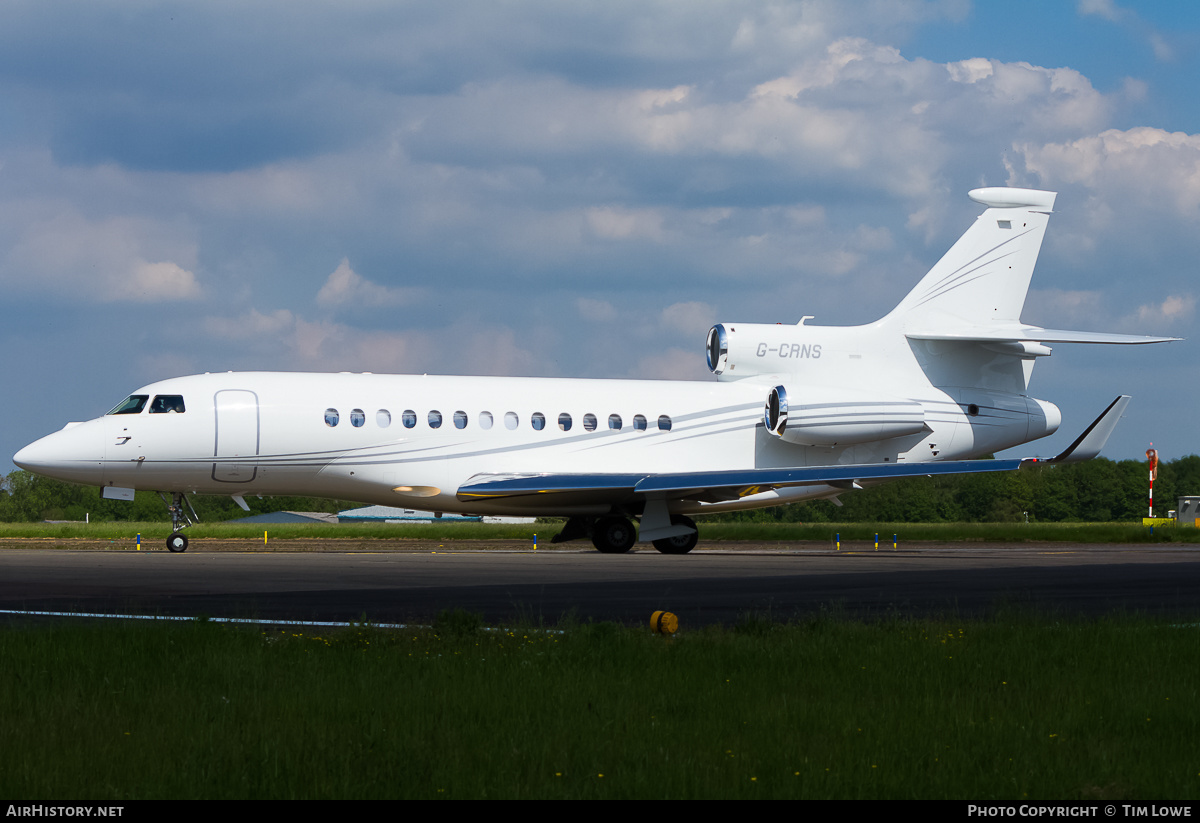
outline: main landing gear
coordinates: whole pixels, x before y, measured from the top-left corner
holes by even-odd
[[[631,521],[624,517],[618,516],[606,516],[597,520],[592,528],[592,542],[596,549],[602,553],[609,553],[616,554],[628,552],[636,541],[636,532]]]
[[[173,553],[180,553],[185,552],[188,546],[188,539],[181,530],[199,520],[193,508],[183,492],[172,492],[171,502],[167,502],[166,496],[160,491],[160,496],[166,505],[172,520],[172,533],[167,539],[166,544],[169,551]],[[185,501],[188,509],[192,512],[190,518],[184,508]]]
[[[595,548],[601,553],[616,554],[628,552],[637,541],[637,533],[631,520],[621,515],[609,515],[598,518],[571,517],[560,533],[551,540],[556,543],[590,537]],[[687,554],[698,544],[698,533],[694,521],[683,515],[671,515],[671,525],[681,525],[692,529],[688,534],[654,540],[651,544],[660,552],[666,554]]]

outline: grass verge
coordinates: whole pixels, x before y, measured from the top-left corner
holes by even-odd
[[[489,633],[470,615],[454,613],[429,630],[258,631],[210,623],[0,627],[0,728],[0,795],[25,798],[730,798],[1191,799],[1199,793],[1196,629],[1135,617],[1072,622],[1018,614],[988,621],[912,620],[861,622],[826,617],[788,625],[750,618],[731,628],[709,628],[668,638],[607,623],[566,625],[557,633],[524,627]]]

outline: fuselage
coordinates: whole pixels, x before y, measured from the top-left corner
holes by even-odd
[[[980,390],[968,401],[928,385],[906,399],[919,404],[926,422],[919,433],[844,446],[802,446],[771,435],[764,426],[764,401],[777,378],[766,376],[724,382],[248,372],[195,375],[147,384],[106,416],[71,425],[24,448],[13,460],[22,467],[67,481],[125,489],[228,495],[306,495],[449,512],[509,513],[511,503],[458,500],[456,491],[476,475],[534,473],[656,473],[956,459],[994,451],[1051,433],[1058,424],[1057,409],[1022,395]],[[723,503],[682,503],[676,512],[755,507],[840,493],[828,485],[774,490]],[[543,509],[525,500],[520,512],[550,515],[596,514],[598,508],[548,500]]]

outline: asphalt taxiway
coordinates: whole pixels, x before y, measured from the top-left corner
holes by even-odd
[[[637,623],[661,608],[676,613],[684,625],[736,622],[751,613],[786,620],[826,612],[855,616],[986,616],[1010,610],[1069,615],[1141,612],[1185,618],[1200,616],[1200,548],[1047,544],[1036,546],[941,546],[895,551],[800,549],[701,549],[684,556],[666,556],[649,549],[618,556],[586,551],[474,550],[452,544],[429,551],[327,552],[190,551],[176,556],[162,551],[75,551],[0,548],[0,609],[306,620],[370,620],[376,622],[428,622],[443,609],[466,609],[496,623],[518,619],[555,623],[564,617]]]

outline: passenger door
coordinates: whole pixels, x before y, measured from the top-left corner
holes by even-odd
[[[255,458],[258,454],[260,439],[260,426],[257,394],[247,390],[223,390],[217,392],[214,397],[216,431],[214,457],[221,459],[214,463],[212,473],[213,480],[234,483],[248,483],[255,479],[257,471]]]

